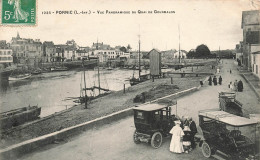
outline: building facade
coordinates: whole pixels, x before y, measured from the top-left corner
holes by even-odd
[[[243,63],[248,69],[248,70],[252,71],[253,66],[252,59],[253,56],[251,55],[252,53],[260,51],[260,33],[259,35],[260,29],[260,20],[259,15],[260,17],[260,11],[258,10],[253,10],[249,11],[243,11],[242,14],[242,20],[241,27],[243,30]]]
[[[55,56],[56,50],[54,43],[51,41],[44,41],[43,44],[43,56],[44,62],[50,62],[55,61],[53,60]]]
[[[241,40],[240,43],[236,45],[236,57],[235,57],[237,61],[239,61],[242,65],[243,63],[243,43]]]
[[[91,48],[90,55],[94,57],[98,57],[99,58],[99,62],[107,62],[109,60],[118,59],[122,59],[120,58],[126,59],[130,58],[130,54],[125,48],[125,52],[122,50],[121,49],[125,47],[117,46],[114,48],[110,47],[110,45],[105,44],[101,43],[93,43],[92,47]]]
[[[7,64],[12,63],[13,63],[13,55],[12,57],[13,53],[11,47],[10,49],[10,44],[7,44],[5,40],[1,40],[0,43],[0,64],[9,63]]]
[[[179,59],[179,57],[182,59],[186,59],[187,57],[187,52],[183,50],[181,50],[179,51],[181,52],[177,51],[173,53],[173,56],[175,59]]]
[[[18,62],[25,63],[25,62],[29,64],[29,63],[33,63],[38,62],[42,60],[43,53],[43,49],[42,44],[39,39],[34,40],[32,39],[20,38],[19,34],[18,32],[17,37],[12,38],[10,46],[13,51],[13,56]]]
[[[256,51],[258,52],[254,52],[251,54],[252,64],[252,73],[256,75],[256,76],[260,78],[260,51]]]

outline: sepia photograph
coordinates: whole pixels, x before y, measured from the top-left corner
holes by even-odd
[[[260,160],[260,14],[260,0],[115,0],[0,0],[0,132],[0,160],[105,160],[166,160],[170,159],[183,160]]]

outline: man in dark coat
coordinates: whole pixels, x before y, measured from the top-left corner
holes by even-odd
[[[243,82],[240,80],[237,85],[238,92],[242,92],[243,90]]]
[[[219,85],[223,84],[222,83],[222,77],[220,75],[219,80]]]
[[[210,82],[207,84],[212,85],[212,77],[210,76],[208,80]]]
[[[189,117],[189,127],[191,131],[191,137],[190,135],[191,141],[191,145],[192,149],[196,148],[196,144],[194,138],[194,137],[197,132],[196,124],[195,123],[192,119],[193,118]]]
[[[216,76],[214,76],[213,81],[214,85],[217,85],[217,80]]]

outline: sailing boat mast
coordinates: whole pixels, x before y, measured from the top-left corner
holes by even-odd
[[[85,98],[84,96],[85,102],[85,107],[87,110],[87,99],[86,86],[86,82],[85,73],[84,60],[83,61],[83,66],[84,80],[84,86]]]
[[[141,75],[141,66],[140,53],[140,35],[138,35],[139,39],[139,53],[138,51],[139,59],[139,79]]]
[[[99,59],[97,63],[98,63],[98,83],[99,87],[98,85],[99,93],[100,96],[100,87],[101,89],[100,84],[100,79],[99,66]]]
[[[181,63],[181,59],[180,48],[180,28],[178,24],[179,37],[179,63]]]

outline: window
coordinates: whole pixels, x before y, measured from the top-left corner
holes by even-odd
[[[136,118],[140,119],[144,119],[144,117],[143,112],[137,111],[136,116]]]

